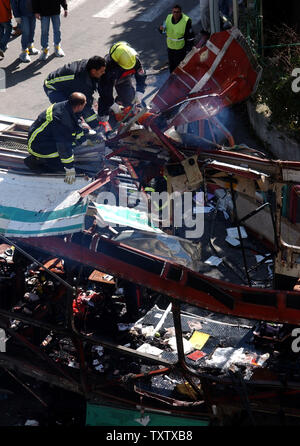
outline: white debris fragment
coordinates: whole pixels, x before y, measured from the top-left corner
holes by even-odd
[[[94,352],[95,352],[100,356],[102,356],[104,352],[103,350],[104,350],[102,346],[93,346],[91,351]]]
[[[211,206],[197,206],[193,208],[193,213],[195,214],[210,213],[214,208]]]
[[[207,259],[204,263],[214,266],[218,266],[222,261],[222,259],[218,257],[214,256],[211,256],[211,257]]]
[[[145,343],[139,347],[135,350],[142,353],[146,353],[151,354],[155,356],[158,356],[163,353],[163,350],[156,347],[149,345],[151,344]]]
[[[95,367],[95,371],[96,370],[100,372],[103,372],[104,370],[104,366],[101,364],[99,364],[99,365]]]
[[[78,363],[74,361],[69,361],[68,364],[68,366],[74,368],[78,369],[80,368]]]
[[[25,426],[39,426],[39,422],[37,420],[29,419],[27,421],[26,419]]]
[[[193,350],[194,350],[194,346],[187,340],[188,339],[182,338],[183,343],[184,353],[187,354]],[[176,337],[173,337],[168,339],[168,343],[171,348],[174,352],[177,352],[177,346]]]
[[[238,229],[237,227],[230,227],[232,228],[227,228],[227,233],[229,237],[238,239],[239,238],[239,234]],[[248,236],[246,231],[244,227],[242,226],[240,226],[241,237],[243,238],[247,238]]]
[[[235,246],[241,245],[240,244],[239,240],[235,239],[237,238],[233,238],[229,236],[228,235],[225,239],[225,241],[227,241],[230,245]]]
[[[142,327],[141,331],[142,335],[146,337],[149,336],[153,336],[154,334],[154,328],[151,324],[151,326]]]
[[[264,256],[260,255],[255,255],[256,260],[258,263],[262,261],[264,258]]]

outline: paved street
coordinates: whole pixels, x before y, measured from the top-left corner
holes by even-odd
[[[12,38],[10,42],[4,58],[0,63],[0,81],[4,74],[7,82],[5,91],[0,91],[0,113],[22,118],[34,119],[49,104],[42,87],[48,73],[69,62],[83,58],[88,58],[96,54],[104,56],[115,41],[125,40],[132,44],[139,53],[146,69],[151,73],[166,64],[167,60],[165,37],[160,34],[157,29],[171,10],[174,0],[111,0],[107,2],[103,0],[68,0],[69,12],[67,19],[61,14],[62,47],[66,54],[64,58],[55,57],[53,51],[51,26],[49,39],[50,57],[46,62],[39,61],[37,56],[31,56],[31,63],[22,63],[18,58],[21,51],[21,37]],[[190,15],[193,20],[195,33],[200,32],[199,15],[199,0],[184,0],[184,12]],[[146,91],[146,96],[151,94],[167,75],[166,70],[162,77],[149,77],[148,87]],[[40,50],[40,22],[37,22],[34,45]]]

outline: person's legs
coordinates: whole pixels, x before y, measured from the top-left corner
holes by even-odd
[[[21,28],[22,32],[21,39],[21,43],[22,51],[24,51],[28,48],[29,42],[30,28],[29,17],[25,16],[22,16],[21,19]]]
[[[30,155],[24,159],[24,164],[31,170],[37,173],[57,173],[64,172],[64,170],[59,158],[38,158],[32,155]]]
[[[117,84],[116,84],[115,88],[117,92],[118,95],[116,99],[116,102],[120,103],[125,107],[132,105],[135,95],[135,89],[133,86],[130,78],[127,79],[127,80],[121,83]]]
[[[19,58],[21,61],[26,63],[31,61],[28,50],[29,40],[30,30],[30,26],[29,17],[27,16],[22,16],[21,19],[21,25],[20,23],[22,33],[21,36],[21,44],[22,50],[20,55]]]
[[[184,48],[180,50],[176,50],[170,49],[168,47],[169,70],[171,74],[184,58],[186,53]]]
[[[9,41],[11,34],[12,30],[12,26],[11,21],[7,21],[9,22],[2,22],[0,25],[0,49],[2,54],[0,54],[3,58],[4,56],[4,54],[7,48],[7,45]]]
[[[42,53],[40,57],[41,60],[45,60],[48,58],[49,54],[49,49],[48,45],[49,37],[49,33],[50,17],[48,16],[42,16],[41,19],[41,41]]]
[[[32,15],[28,17],[29,21],[29,45],[28,43],[29,54],[34,55],[38,54],[39,52],[33,45],[35,32],[36,24],[36,19],[34,15]]]
[[[60,22],[60,15],[52,15],[51,18],[53,29],[53,40],[54,46],[55,46],[59,45],[61,41]]]
[[[53,36],[55,55],[59,57],[63,57],[65,55],[60,45],[61,39],[61,33],[60,28],[61,26],[60,15],[52,15],[51,18],[53,29]]]

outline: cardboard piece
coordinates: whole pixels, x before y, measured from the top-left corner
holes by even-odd
[[[189,341],[195,349],[200,350],[201,350],[209,338],[210,336],[209,334],[197,331],[195,331],[189,340]]]

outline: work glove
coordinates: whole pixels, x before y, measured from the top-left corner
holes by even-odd
[[[64,167],[64,168],[66,172],[65,176],[64,181],[65,182],[69,184],[73,184],[75,182],[76,178],[75,176],[76,174],[75,168],[68,168]]]
[[[116,114],[121,112],[122,109],[121,109],[120,105],[115,102],[110,108],[113,112],[114,113]]]
[[[134,100],[135,105],[136,104],[140,104],[142,100],[144,93],[137,91],[136,92]]]

